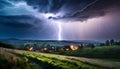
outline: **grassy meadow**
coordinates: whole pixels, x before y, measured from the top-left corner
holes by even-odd
[[[120,64],[119,62],[114,62],[98,59],[93,59],[87,58],[77,57],[69,56],[57,55],[53,54],[41,53],[33,52],[21,50],[10,49],[4,48],[0,48],[0,67],[3,69],[9,69],[7,68],[12,69],[118,69]],[[115,64],[117,65],[112,65]]]
[[[83,48],[73,51],[72,50],[66,51],[61,51],[49,53],[45,53],[29,51],[21,50],[17,50],[14,46],[7,44],[1,43],[0,48],[0,68],[3,69],[120,69],[120,57],[120,46],[101,46],[93,48]]]
[[[72,56],[83,57],[96,58],[120,58],[120,46],[97,46],[99,47],[91,48],[85,48],[79,49],[75,51],[69,50],[71,51],[66,51],[52,52],[55,54],[67,55]]]
[[[12,51],[14,50],[10,49],[0,48],[0,68],[3,69],[32,69],[39,68],[39,69],[41,68],[37,65],[33,65],[30,61],[29,63],[26,59],[26,57],[22,57],[18,54]]]

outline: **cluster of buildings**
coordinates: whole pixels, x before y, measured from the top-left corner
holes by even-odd
[[[42,41],[44,42],[40,41],[42,42],[37,41],[39,42],[35,41],[34,42],[30,41],[28,43],[28,41],[24,43],[24,49],[26,50],[40,52],[49,52],[62,51],[66,51],[73,50],[74,51],[82,48],[89,47],[94,48],[94,44],[90,43],[77,43],[69,42],[71,43],[65,42],[51,42],[53,41],[48,42]],[[66,43],[67,43],[67,44],[66,45]]]
[[[81,45],[82,46],[78,45],[73,45],[59,46],[52,46],[48,45],[44,47],[30,46],[25,46],[25,49],[30,51],[43,52],[49,52],[62,51],[66,51],[73,50],[73,51],[77,50],[84,47]]]

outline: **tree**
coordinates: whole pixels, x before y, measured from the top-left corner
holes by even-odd
[[[93,44],[91,44],[91,48],[95,48],[95,45]]]
[[[108,47],[110,45],[110,41],[108,40],[107,39],[105,43]]]
[[[83,48],[83,44],[81,43],[79,48]]]
[[[119,39],[118,45],[120,45],[120,41]]]
[[[100,46],[105,46],[105,43],[101,43]]]
[[[114,43],[115,43],[113,39],[111,40],[110,41],[110,45],[114,45]]]
[[[89,44],[90,49],[91,48],[95,48],[95,45],[91,43],[92,44]]]

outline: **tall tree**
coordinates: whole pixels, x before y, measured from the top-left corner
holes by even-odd
[[[109,40],[105,40],[107,41],[105,42],[108,47],[110,45],[110,41]]]
[[[110,45],[114,45],[114,40],[112,38],[110,41]]]

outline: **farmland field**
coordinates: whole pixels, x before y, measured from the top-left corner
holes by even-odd
[[[0,48],[0,65],[1,63],[0,67],[3,69],[7,69],[8,66],[9,68],[10,69],[113,69],[111,68],[116,69],[114,68],[118,69],[120,65],[120,62],[115,62],[103,60],[94,59],[79,57],[68,56],[58,55],[52,54],[40,53],[27,51],[19,50],[12,49]],[[2,64],[2,63],[6,63],[7,64]]]

